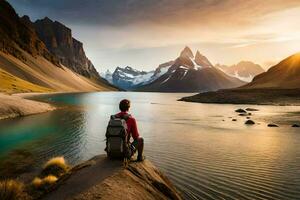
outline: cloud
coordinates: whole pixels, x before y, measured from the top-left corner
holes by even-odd
[[[33,13],[34,17],[39,17],[48,16],[54,18],[62,19],[73,24],[87,24],[113,26],[123,26],[135,24],[154,24],[165,25],[195,26],[212,25],[241,26],[250,23],[262,16],[268,13],[292,7],[300,4],[299,0],[263,0],[265,1],[257,0],[189,0],[121,0],[63,0],[11,0],[10,2],[22,11],[30,11],[29,14]]]
[[[300,25],[299,21],[300,13],[300,0],[190,0],[58,0],[8,0],[21,15],[27,14],[34,20],[47,16],[54,20],[60,21],[71,28],[75,37],[84,43],[87,54],[97,66],[115,66],[120,65],[147,66],[152,69],[163,61],[176,57],[182,46],[188,45],[197,47],[210,57],[212,61],[233,64],[243,59],[251,60],[262,63],[266,60],[273,60],[287,56],[299,50],[300,36]],[[152,59],[144,59],[152,56]]]

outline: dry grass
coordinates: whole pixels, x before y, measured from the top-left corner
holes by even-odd
[[[49,175],[47,176],[42,179],[37,177],[32,181],[32,186],[33,184],[34,188],[38,189],[45,190],[54,184],[58,179],[57,177],[52,175]]]
[[[28,92],[50,92],[54,90],[48,88],[37,85],[24,80],[17,77],[5,71],[0,68],[0,92],[9,93],[9,94],[13,93]]]
[[[0,182],[0,199],[3,200],[20,200],[20,199],[24,200],[31,199],[25,191],[25,188],[23,183],[13,180],[5,180]]]
[[[42,172],[42,176],[44,177],[49,175],[53,175],[57,177],[59,177],[63,175],[68,172],[70,168],[68,164],[66,164],[65,159],[62,157],[57,157],[50,159],[44,166]]]
[[[42,186],[43,182],[41,178],[37,177],[36,176],[32,182],[32,185],[36,188],[40,188]]]

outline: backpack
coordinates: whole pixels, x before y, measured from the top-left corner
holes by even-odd
[[[127,126],[126,121],[130,116],[131,115],[126,115],[119,117],[115,115],[112,115],[108,124],[106,134],[106,149],[107,155],[109,158],[130,159],[132,153],[130,147],[129,139],[129,135],[127,132]]]

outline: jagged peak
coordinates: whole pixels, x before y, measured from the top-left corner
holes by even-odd
[[[31,21],[30,17],[27,15],[23,15],[21,18],[22,20]]]
[[[53,21],[49,18],[47,16],[42,19],[36,21],[39,21],[50,23],[53,23]]]
[[[181,57],[195,58],[194,57],[192,50],[187,46],[184,46],[186,47],[181,51],[180,56]]]

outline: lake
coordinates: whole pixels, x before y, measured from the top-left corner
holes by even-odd
[[[186,199],[300,199],[300,128],[291,128],[292,124],[300,121],[300,108],[291,106],[272,106],[226,105],[191,103],[176,101],[180,98],[190,94],[137,93],[131,92],[100,92],[94,93],[43,95],[35,98],[66,107],[52,112],[15,119],[0,121],[0,153],[2,169],[9,163],[27,162],[29,157],[35,164],[32,168],[37,168],[48,159],[54,156],[64,156],[68,162],[74,165],[86,160],[96,155],[105,153],[105,131],[110,115],[118,112],[118,104],[121,99],[127,98],[132,101],[131,113],[137,119],[139,131],[145,140],[145,156],[154,163],[170,178],[183,194]],[[237,115],[235,109],[248,107],[260,109],[249,117],[257,123],[252,126],[245,125],[246,117]],[[271,122],[278,124],[280,128],[271,128],[266,125]]]

